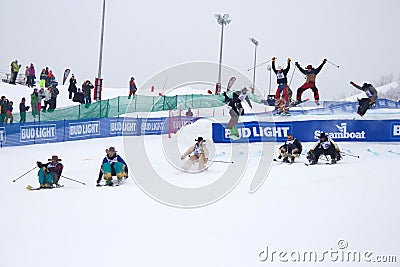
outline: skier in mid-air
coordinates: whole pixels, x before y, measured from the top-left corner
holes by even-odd
[[[300,72],[306,75],[306,81],[297,91],[296,100],[297,101],[293,104],[296,105],[302,102],[301,97],[304,91],[308,89],[312,90],[314,94],[314,99],[316,104],[319,105],[319,93],[317,88],[315,84],[316,82],[316,77],[319,73],[324,65],[327,61],[325,58],[319,67],[315,69],[312,65],[307,65],[306,70],[302,68],[298,62],[295,62],[296,67],[300,70]]]
[[[238,121],[240,116],[244,115],[244,109],[241,103],[244,99],[248,104],[251,109],[253,107],[252,106],[249,98],[247,94],[248,90],[246,87],[243,87],[241,91],[234,91],[231,99],[226,93],[225,91],[223,94],[225,103],[230,107],[230,109],[229,113],[231,117],[230,120],[225,128],[230,130],[232,135],[238,136],[238,132],[235,125]]]
[[[366,83],[364,83],[362,87],[356,84],[352,81],[350,81],[351,86],[352,85],[356,88],[360,90],[365,92],[367,97],[359,100],[359,105],[357,113],[361,116],[365,115],[366,111],[373,105],[375,104],[378,97],[378,95],[377,91],[372,84]]]
[[[290,69],[290,64],[291,60],[289,57],[287,60],[287,66],[284,70],[281,66],[275,67],[275,62],[276,58],[274,56],[272,59],[272,69],[276,75],[277,77],[277,81],[278,87],[275,94],[275,109],[277,109],[279,113],[279,114],[284,113],[288,113],[289,111],[289,99],[291,98],[292,92],[287,84],[287,75]]]

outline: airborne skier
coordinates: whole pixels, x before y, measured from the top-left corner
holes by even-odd
[[[232,98],[230,98],[224,91],[223,95],[225,98],[224,100],[226,104],[230,107],[230,109],[229,113],[231,117],[226,127],[226,129],[232,130],[231,131],[231,135],[239,136],[237,130],[235,126],[238,121],[240,116],[244,115],[244,109],[241,103],[244,99],[252,109],[252,106],[247,94],[248,90],[246,87],[243,87],[241,91],[236,91],[232,94]]]

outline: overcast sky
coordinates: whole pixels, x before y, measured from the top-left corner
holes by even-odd
[[[228,12],[232,21],[224,30],[223,63],[244,72],[251,80],[252,72],[245,71],[253,66],[254,46],[249,40],[249,36],[259,40],[257,63],[269,60],[273,55],[278,58],[277,65],[285,65],[288,56],[303,66],[310,64],[318,66],[324,57],[341,67],[339,68],[327,63],[317,78],[317,85],[320,90],[321,99],[331,99],[346,95],[353,90],[348,83],[351,79],[358,83],[377,80],[383,75],[393,74],[396,79],[400,76],[400,37],[399,33],[400,19],[400,0],[359,0],[355,1],[343,0],[328,1],[306,0],[269,1],[263,0],[253,1],[223,0],[181,1],[177,0],[161,1],[150,1],[107,0],[103,62],[104,87],[127,87],[130,76],[134,75],[139,86],[156,73],[174,65],[194,61],[204,61],[219,62],[220,28],[212,14]],[[2,36],[0,43],[0,72],[9,72],[11,60],[18,59],[24,67],[32,62],[38,71],[45,66],[49,66],[60,80],[64,69],[69,66],[80,82],[84,79],[93,79],[97,76],[101,19],[102,0],[67,1],[63,0],[1,0],[0,17]],[[257,70],[256,83],[261,90],[269,90],[269,73],[264,65]],[[297,70],[290,87],[295,90],[305,81]],[[275,92],[275,78],[273,77],[272,91]]]

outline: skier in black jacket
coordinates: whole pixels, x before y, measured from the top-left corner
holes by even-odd
[[[277,158],[281,159],[283,156],[283,162],[289,163],[293,163],[295,158],[295,157],[299,157],[302,151],[302,145],[300,141],[296,138],[294,138],[293,134],[288,134],[288,138],[287,139],[283,145],[279,147],[280,152],[280,156]],[[290,156],[290,162],[289,159],[288,159]]]

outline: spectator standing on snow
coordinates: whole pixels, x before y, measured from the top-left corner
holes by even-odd
[[[35,73],[35,69],[33,64],[31,63],[29,68],[28,69],[28,80],[27,84],[29,88],[30,87],[33,88],[35,84],[35,80],[36,78]]]
[[[304,91],[308,89],[312,90],[314,94],[314,100],[317,105],[319,105],[319,94],[318,90],[316,86],[316,77],[319,73],[324,65],[327,61],[325,58],[319,67],[315,69],[312,65],[307,65],[306,70],[302,68],[298,62],[295,62],[296,67],[300,70],[300,72],[306,75],[306,81],[299,89],[298,87],[296,98],[296,104],[298,104],[302,102],[301,97]]]
[[[82,88],[84,96],[85,102],[86,104],[90,104],[91,102],[91,89],[95,88],[94,87],[90,81],[88,80],[86,80],[82,86]]]
[[[137,90],[137,87],[136,86],[134,77],[131,77],[129,84],[129,88],[130,88],[128,99],[130,99],[133,94],[134,96]]]
[[[193,116],[193,112],[192,112],[190,107],[189,107],[185,114],[187,117],[192,117]]]
[[[9,107],[9,103],[8,99],[4,96],[2,96],[0,102],[0,123],[1,125],[7,121],[7,112]]]
[[[25,71],[25,76],[24,80],[25,86],[26,84],[29,88],[29,79],[28,81],[29,74],[29,68],[30,67],[26,66]]]
[[[44,88],[45,87],[46,79],[47,75],[45,69],[42,69],[42,71],[40,75],[40,88]]]
[[[31,100],[32,116],[35,117],[38,115],[38,107],[39,97],[37,88],[34,88],[34,89],[31,95],[30,96]]]
[[[45,86],[45,87],[49,87],[50,86],[54,83],[55,79],[54,74],[53,76],[52,70],[49,70],[49,72],[46,77]]]
[[[54,82],[51,87],[52,90],[51,91],[50,109],[52,110],[56,109],[57,103],[57,97],[59,93],[59,91],[57,87],[58,83],[56,82]]]
[[[77,81],[75,78],[74,74],[72,74],[72,76],[69,81],[69,85],[68,89],[69,93],[69,99],[72,99],[75,94],[77,93],[77,89],[76,85]]]
[[[26,102],[25,97],[22,97],[21,102],[19,105],[20,117],[20,123],[25,123],[26,121],[26,113],[29,109],[29,106],[26,106],[25,103]]]
[[[77,102],[81,104],[85,104],[84,95],[81,90],[82,89],[78,88],[77,91],[74,96],[72,101],[75,102]]]
[[[42,108],[45,113],[45,110],[46,112],[48,105],[50,110],[51,106],[51,94],[52,88],[50,87],[49,86],[45,92],[44,90],[44,104],[43,108]]]
[[[13,119],[14,119],[12,112],[13,112],[13,101],[11,101],[10,100],[9,105],[7,112],[7,116],[5,122],[6,123],[8,123],[8,117],[10,120],[10,124],[13,123]]]
[[[18,73],[21,67],[21,64],[18,64],[18,60],[14,60],[11,64],[11,75],[10,84],[16,84],[16,80],[18,75]]]
[[[40,88],[40,89],[38,93],[38,112],[39,114],[42,108],[42,101],[45,97],[45,93],[43,88]]]

